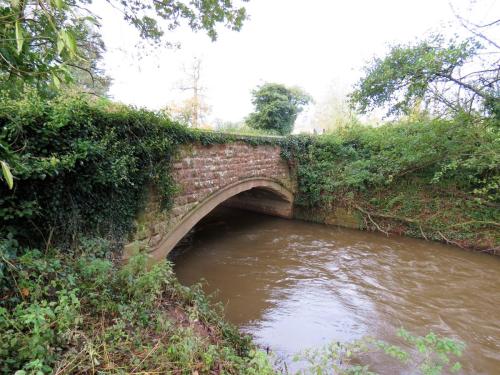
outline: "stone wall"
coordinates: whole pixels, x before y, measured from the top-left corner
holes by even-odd
[[[294,190],[287,163],[281,158],[279,146],[263,145],[253,146],[240,141],[227,144],[208,145],[194,144],[181,146],[174,157],[172,165],[172,175],[177,187],[177,192],[173,200],[173,206],[169,213],[161,211],[155,190],[151,187],[146,207],[137,220],[137,232],[125,249],[125,257],[140,251],[146,251],[164,256],[165,248],[170,248],[183,234],[184,230],[172,236],[173,232],[181,225],[188,227],[196,223],[196,218],[184,223],[189,216],[201,206],[205,205],[205,211],[213,208],[205,202],[220,202],[232,197],[236,192],[262,188],[272,192],[277,199],[278,210],[270,211],[269,199],[263,201],[261,212],[288,217],[292,217],[292,197],[290,192]],[[247,209],[259,210],[258,200],[254,202]]]
[[[226,186],[245,179],[260,177],[273,179],[291,189],[288,165],[280,156],[280,148],[276,146],[253,146],[243,143],[233,143],[207,146],[195,145],[186,146],[181,149],[173,164],[173,176],[180,189],[179,193],[174,199],[174,207],[172,211],[172,219],[175,223],[176,218],[181,217],[191,210],[194,206],[205,199],[211,194]]]

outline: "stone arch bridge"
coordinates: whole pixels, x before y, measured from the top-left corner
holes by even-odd
[[[286,218],[293,218],[294,185],[290,176],[288,164],[280,156],[280,147],[273,145],[262,145],[254,146],[242,141],[230,142],[232,143],[210,145],[192,144],[181,146],[173,160],[173,178],[178,188],[173,200],[173,208],[168,212],[163,212],[160,208],[158,195],[154,188],[150,188],[147,205],[137,220],[137,231],[125,249],[126,258],[140,251],[147,251],[153,259],[159,260],[166,257],[175,246],[199,221],[216,207],[222,205],[240,208]]]

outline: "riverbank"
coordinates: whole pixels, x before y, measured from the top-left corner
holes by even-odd
[[[404,121],[373,127],[352,124],[327,135],[318,137],[293,137],[284,145],[284,154],[295,172],[298,189],[296,203],[296,217],[306,220],[392,234],[403,235],[452,244],[461,248],[496,254],[500,254],[500,198],[499,193],[500,137],[498,124],[493,120],[456,119],[452,120],[432,120],[423,118],[418,120]]]
[[[88,241],[86,250],[66,254],[50,249],[43,251],[24,249],[19,257],[2,265],[2,297],[0,301],[0,330],[2,338],[0,345],[0,374],[66,374],[89,373],[117,374],[152,373],[191,374],[200,373],[255,374],[273,374],[265,353],[256,350],[249,337],[244,336],[223,319],[222,307],[211,305],[199,286],[184,287],[177,280],[168,261],[163,261],[148,269],[145,256],[133,257],[124,267],[110,257],[105,240]],[[2,253],[21,251],[14,242],[1,241]]]
[[[322,219],[322,214],[339,213],[341,207],[361,223],[358,227],[443,240],[480,245],[492,250],[498,246],[498,206],[498,129],[489,124],[464,124],[452,121],[393,124],[378,128],[348,127],[326,137],[245,138],[229,135],[192,131],[157,113],[131,108],[104,100],[91,100],[81,97],[59,97],[49,101],[32,95],[19,100],[0,102],[0,143],[3,161],[8,163],[14,176],[12,189],[2,179],[0,189],[0,335],[7,338],[0,343],[1,371],[7,374],[19,370],[18,375],[71,371],[121,373],[165,370],[173,373],[212,372],[222,368],[229,373],[266,373],[269,369],[268,360],[209,307],[206,298],[195,289],[181,287],[164,261],[148,271],[141,257],[120,269],[121,250],[135,229],[134,221],[144,204],[146,187],[152,183],[158,188],[161,209],[168,214],[177,189],[171,175],[171,158],[179,144],[196,143],[208,145],[239,141],[255,144],[278,144],[295,173],[298,186],[297,203],[304,211],[316,213],[314,219]],[[394,217],[407,219],[410,230],[403,230],[393,225]]]

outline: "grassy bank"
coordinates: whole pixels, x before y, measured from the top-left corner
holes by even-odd
[[[406,235],[450,243],[461,247],[494,253],[499,251],[500,239],[500,196],[498,190],[500,179],[500,136],[498,123],[468,119],[436,120],[423,119],[389,124],[375,128],[358,125],[344,127],[331,134],[318,137],[295,137],[287,141],[284,153],[296,170],[298,186],[297,204],[306,219],[324,221],[335,211],[347,212],[357,221],[359,228]]]

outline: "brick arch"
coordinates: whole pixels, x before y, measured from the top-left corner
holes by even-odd
[[[274,214],[278,216],[291,218],[293,207],[293,192],[282,185],[279,181],[268,178],[249,178],[244,180],[240,180],[224,187],[209,196],[186,214],[182,218],[169,232],[162,242],[161,241],[149,255],[156,260],[164,259],[168,254],[177,244],[198,222],[215,208],[238,194],[255,189],[262,189],[271,192],[278,198],[277,202],[279,206]]]

